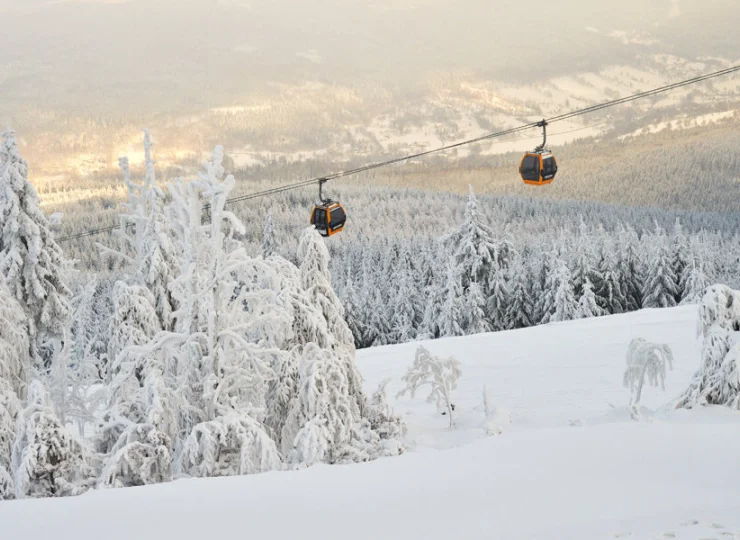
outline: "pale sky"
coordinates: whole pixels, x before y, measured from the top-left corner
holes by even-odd
[[[372,80],[408,84],[432,71],[470,71],[486,77],[545,77],[595,68],[608,63],[628,63],[643,54],[665,53],[688,57],[712,56],[739,57],[740,0],[402,0],[0,0],[3,23],[0,33],[0,80],[6,98],[65,99],[93,88],[101,99],[116,99],[156,91],[176,93],[184,99],[219,100],[220,94],[251,89],[271,82]]]

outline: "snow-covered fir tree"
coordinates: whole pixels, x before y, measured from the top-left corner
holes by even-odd
[[[613,256],[614,246],[606,244],[602,246],[598,268],[595,274],[597,282],[593,284],[598,305],[606,314],[618,314],[624,312],[626,300],[623,293],[620,280],[617,271],[617,265]]]
[[[506,319],[508,322],[508,328],[513,329],[517,329],[529,327],[534,325],[534,302],[530,290],[531,284],[531,276],[528,268],[521,257],[517,257],[510,270],[510,283],[511,290],[510,297],[510,301],[507,307]]]
[[[577,314],[577,318],[585,318],[602,316],[608,313],[598,305],[597,298],[593,290],[593,287],[589,278],[587,277],[582,287],[582,293],[578,301]]]
[[[273,255],[276,254],[277,248],[275,237],[274,224],[271,209],[267,214],[264,224],[262,238],[262,254],[264,258],[268,258]]]
[[[704,262],[700,255],[699,260],[693,259],[688,267],[684,269],[682,282],[680,288],[682,292],[681,305],[690,304],[696,304],[700,302],[704,296],[708,287],[710,286],[710,282],[704,270]]]
[[[650,260],[644,284],[643,301],[643,308],[659,308],[672,307],[676,305],[675,297],[678,293],[678,288],[676,276],[674,272],[667,244],[668,240],[660,227],[656,223],[656,230],[652,240],[653,255]]]
[[[71,310],[69,301],[70,293],[66,283],[66,264],[62,251],[55,241],[47,219],[41,210],[39,199],[35,190],[28,180],[28,163],[21,157],[15,131],[9,130],[4,133],[4,141],[0,149],[0,268],[12,295],[22,304],[29,320],[29,331],[34,340],[34,355],[40,358],[48,369],[50,345],[46,342],[60,339],[70,320]]]
[[[447,274],[445,286],[442,293],[444,300],[438,321],[440,336],[448,337],[459,336],[465,334],[463,328],[465,315],[464,311],[465,307],[463,303],[463,289],[460,280],[458,269],[451,263],[447,270]]]
[[[555,264],[554,268],[549,277],[547,286],[548,290],[553,291],[552,296],[551,304],[548,311],[543,319],[543,323],[567,321],[575,319],[578,312],[578,305],[575,299],[571,279],[570,272],[566,264],[562,259],[558,259]]]

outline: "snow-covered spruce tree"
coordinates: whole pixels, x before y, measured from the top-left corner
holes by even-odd
[[[563,259],[558,259],[554,270],[551,274],[547,287],[550,291],[554,291],[550,311],[545,316],[542,323],[567,321],[575,319],[578,312],[578,305],[575,299],[572,286],[570,280],[570,272]]]
[[[578,301],[577,318],[588,318],[601,316],[608,313],[598,305],[596,296],[589,278],[586,279],[582,287],[582,293]]]
[[[503,273],[509,266],[512,253],[510,246],[507,242],[498,242],[489,226],[485,223],[484,218],[478,207],[478,202],[471,187],[465,214],[465,219],[460,229],[447,238],[446,244],[450,250],[454,250],[454,264],[463,293],[467,293],[470,283],[476,283],[487,300],[494,292],[492,280],[496,277],[503,277]],[[467,333],[475,333],[475,329],[468,326],[467,321],[463,320],[462,332]],[[502,270],[500,276],[496,272],[495,264]],[[482,326],[471,320],[477,327]],[[502,293],[500,288],[496,294]]]
[[[430,244],[425,251],[423,266],[424,270],[420,284],[422,295],[426,300],[424,308],[419,337],[423,339],[435,339],[441,336],[440,319],[445,299],[444,292],[445,280],[447,276],[444,271],[445,267],[438,262],[443,259],[436,244]]]
[[[709,280],[704,270],[704,262],[701,257],[697,260],[692,260],[690,266],[685,269],[683,275],[684,276],[680,288],[683,296],[680,303],[682,305],[700,303],[710,284]]]
[[[572,279],[575,297],[580,298],[583,293],[584,285],[588,279],[591,283],[598,282],[599,278],[597,274],[593,238],[589,233],[587,226],[581,215],[579,227],[579,233],[575,243],[575,253],[573,262]]]
[[[534,302],[530,292],[531,284],[531,276],[528,268],[521,257],[517,257],[511,267],[510,272],[510,283],[511,289],[509,305],[508,304],[506,317],[509,329],[517,329],[529,327],[534,325]]]
[[[641,271],[642,264],[637,249],[639,242],[637,235],[633,229],[629,227],[626,228],[620,225],[617,234],[617,274],[620,280],[620,288],[625,299],[625,310],[629,312],[639,310],[642,306],[642,301],[643,281]]]
[[[69,323],[71,312],[69,301],[70,292],[66,284],[66,264],[61,250],[54,239],[47,219],[41,210],[37,193],[28,180],[28,164],[20,155],[15,131],[9,130],[4,133],[4,141],[0,150],[0,273],[4,276],[11,293],[23,307],[29,320],[29,331],[34,341],[31,345],[33,355],[44,363],[47,369],[50,360],[44,352],[49,350],[48,341],[61,338],[62,333]]]
[[[675,298],[678,293],[677,279],[673,270],[667,246],[667,239],[661,228],[656,223],[656,232],[650,240],[651,244],[652,257],[648,262],[648,268],[644,285],[643,308],[657,308],[674,307],[676,303]]]
[[[642,338],[636,338],[631,341],[626,354],[626,367],[623,377],[623,385],[631,390],[630,408],[633,418],[639,418],[639,404],[643,386],[647,376],[648,383],[655,387],[659,385],[665,390],[666,367],[672,369],[673,363],[673,355],[669,345],[651,343]]]
[[[46,390],[40,381],[34,380],[29,387],[27,404],[18,416],[16,439],[13,446],[12,459],[15,476],[16,497],[55,497],[75,495],[85,490],[89,483],[91,471],[87,461],[87,450],[66,428],[56,414]]]
[[[602,246],[598,268],[596,275],[597,282],[593,284],[597,302],[604,312],[608,314],[619,314],[625,311],[624,304],[626,303],[619,278],[616,270],[617,266],[613,254],[614,247],[608,244]]]
[[[428,403],[435,402],[438,410],[442,411],[449,416],[449,424],[451,428],[455,425],[453,413],[454,407],[452,400],[452,393],[455,389],[461,373],[460,364],[454,357],[444,359],[434,356],[424,347],[419,347],[416,352],[414,362],[402,379],[406,387],[398,393],[396,397],[400,397],[407,393],[413,398],[417,390],[426,385],[430,385],[430,393],[427,398]]]
[[[274,226],[271,209],[269,210],[265,219],[263,230],[262,243],[262,256],[266,259],[275,254],[276,254],[277,248],[275,237]]]
[[[395,344],[408,342],[416,337],[420,317],[417,313],[416,286],[413,271],[408,250],[404,248],[400,253],[399,262],[396,266],[393,280],[397,285],[392,306],[393,317],[390,342]]]
[[[677,288],[675,298],[676,303],[679,304],[685,295],[682,286],[688,277],[683,274],[691,269],[692,258],[689,246],[689,240],[685,235],[679,218],[676,218],[671,245],[672,250],[671,267],[676,278]]]
[[[12,476],[11,459],[12,445],[15,438],[15,422],[21,407],[21,400],[26,394],[26,381],[30,366],[28,321],[22,308],[11,295],[5,283],[4,277],[0,273],[0,501],[15,498],[15,485]]]
[[[734,332],[740,331],[740,293],[722,285],[714,285],[707,290],[701,302],[699,330],[703,338],[701,364],[691,384],[678,401],[676,406],[682,408],[691,408],[704,405],[725,405],[740,410],[740,347],[735,343]]]
[[[493,274],[489,280],[490,292],[487,303],[487,309],[488,317],[491,322],[490,328],[497,331],[505,330],[511,325],[507,319],[508,313],[508,309],[511,302],[509,286],[507,282],[507,277],[504,269],[495,263],[492,269]],[[480,331],[486,331],[486,327],[482,327]]]
[[[446,283],[443,292],[444,301],[438,322],[440,332],[440,336],[447,337],[460,336],[464,334],[463,325],[464,314],[463,291],[457,269],[453,264],[450,264],[447,270],[447,274]]]

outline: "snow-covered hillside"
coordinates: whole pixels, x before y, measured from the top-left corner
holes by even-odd
[[[296,472],[278,472],[242,477],[179,481],[150,487],[92,491],[80,497],[0,503],[0,536],[4,539],[129,539],[277,538],[336,539],[418,538],[427,540],[481,538],[644,539],[740,538],[740,466],[740,415],[724,408],[676,411],[665,405],[686,387],[699,363],[700,340],[696,338],[697,318],[695,306],[552,324],[529,329],[441,340],[423,343],[434,354],[455,356],[462,364],[462,377],[454,394],[458,424],[455,430],[422,396],[394,400],[395,409],[408,421],[408,454],[354,466],[316,466]],[[666,393],[651,387],[643,392],[643,422],[631,421],[626,408],[630,395],[621,383],[626,347],[635,336],[670,344],[675,355],[674,370],[668,373]],[[361,351],[358,360],[368,392],[387,376],[391,378],[389,395],[394,396],[419,344],[409,344]],[[498,411],[486,425],[482,396],[484,385]]]

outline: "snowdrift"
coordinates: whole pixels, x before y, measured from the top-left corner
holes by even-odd
[[[458,429],[450,430],[446,418],[421,399],[400,398],[393,403],[409,424],[408,454],[353,466],[316,466],[298,471],[213,479],[185,479],[157,486],[91,492],[75,498],[13,501],[0,504],[0,537],[31,540],[50,537],[77,540],[242,538],[366,539],[559,538],[591,540],[601,538],[731,538],[740,532],[740,415],[728,409],[715,407],[674,411],[672,402],[688,385],[699,363],[700,341],[697,337],[697,310],[695,306],[554,324],[525,330],[424,342],[432,354],[453,355],[461,362],[462,376],[455,395]],[[626,348],[634,336],[671,345],[675,356],[674,370],[667,374],[666,392],[645,387],[643,422],[633,422],[628,411],[629,391],[621,386]],[[417,343],[361,351],[358,361],[368,392],[390,376],[389,396],[401,388],[400,378],[412,361]],[[488,436],[482,393],[485,385],[496,409],[501,435]]]

